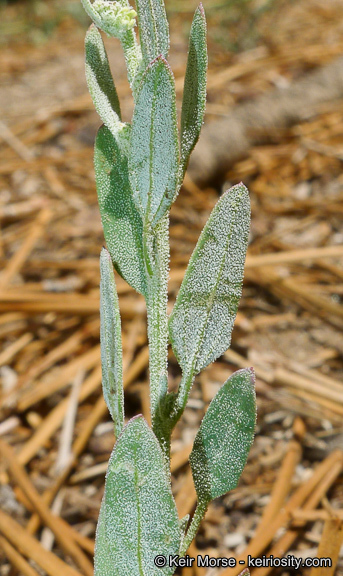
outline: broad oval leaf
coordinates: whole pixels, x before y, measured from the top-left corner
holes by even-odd
[[[230,345],[232,331],[242,290],[244,266],[248,241],[250,218],[250,206],[248,190],[242,183],[228,190],[219,200],[201,234],[188,266],[169,321],[169,331],[172,347],[184,373],[193,375],[199,372],[223,353]]]
[[[129,181],[127,158],[120,150],[113,136],[106,126],[102,126],[99,130],[96,138],[94,158],[96,183],[100,210],[105,238],[114,266],[120,275],[136,290],[145,296],[147,292],[143,250],[143,224],[132,198],[132,193]]]
[[[179,153],[174,79],[168,64],[163,58],[159,57],[149,65],[143,77],[137,98],[133,116],[131,138],[129,167],[130,179],[135,201],[144,222],[146,218],[153,226],[161,219],[169,209],[176,192],[179,161]]]
[[[169,48],[169,28],[164,4],[164,0],[136,0],[139,27],[140,43],[142,52],[143,60],[145,67],[153,60],[160,55],[167,59]]]
[[[116,134],[118,130],[122,125],[121,118],[120,106],[118,97],[111,73],[106,50],[100,33],[94,25],[91,25],[86,35],[85,43],[86,63],[86,77],[89,90],[91,96],[95,107],[101,119],[113,134]]]
[[[168,576],[174,574],[174,569],[169,567],[159,568],[154,565],[154,558],[158,555],[168,556],[178,554],[180,543],[180,530],[177,512],[168,477],[165,471],[162,452],[156,437],[141,415],[130,420],[115,444],[109,463],[99,525],[97,531],[95,562],[95,576]],[[108,559],[103,558],[110,551]]]
[[[247,460],[248,454],[253,441],[256,420],[255,379],[253,369],[243,369],[234,373],[221,388],[211,402],[196,436],[190,458],[190,462],[194,481],[199,501],[206,504],[213,499],[225,494],[236,487]]]
[[[115,283],[113,268],[110,256],[107,250],[103,247],[100,257],[100,330],[101,352],[102,374],[102,384],[104,397],[115,426],[115,432],[117,438],[122,431],[124,424],[124,411],[122,359],[121,325],[118,298]]]
[[[187,65],[185,78],[181,117],[181,153],[180,180],[184,175],[190,155],[198,139],[203,121],[206,103],[206,83],[207,67],[206,24],[205,13],[201,3],[195,13],[191,27],[189,44]]]

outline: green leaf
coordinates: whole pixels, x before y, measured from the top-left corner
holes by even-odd
[[[186,514],[183,518],[179,520],[179,524],[181,536],[180,551],[182,548],[183,542],[184,542],[187,529],[188,525],[189,525],[190,515],[188,514]]]
[[[207,503],[213,499],[227,493],[236,487],[247,460],[248,454],[253,441],[256,417],[255,395],[254,384],[255,380],[253,369],[242,369],[233,374],[220,389],[210,404],[195,438],[194,444],[190,457],[190,462],[194,481],[199,501]]]
[[[94,159],[96,183],[101,216],[106,241],[114,266],[120,275],[136,290],[146,296],[146,282],[142,241],[143,233],[142,221],[133,201],[131,188],[129,184],[127,158],[120,150],[112,133],[103,125],[99,130],[96,138]]]
[[[107,55],[100,32],[94,25],[91,25],[86,35],[85,43],[86,59],[86,77],[88,86],[95,108],[104,124],[108,127],[114,136],[122,126],[119,99],[113,81]]]
[[[243,274],[248,240],[250,217],[250,207],[248,190],[242,183],[225,192],[213,210],[208,221],[203,230],[191,258],[169,321],[169,331],[172,347],[184,373],[191,376],[199,372],[223,353],[230,345],[232,331],[242,290]]]
[[[94,563],[94,576],[114,576],[113,567],[115,564],[115,559],[113,556],[111,547],[106,535],[105,501],[103,498],[100,510],[96,531]]]
[[[164,4],[164,0],[136,0],[138,19],[141,50],[142,50],[143,61],[146,67],[149,63],[160,55],[167,59],[169,48],[169,28]]]
[[[188,57],[183,96],[181,119],[181,170],[180,179],[183,178],[190,155],[198,140],[204,116],[206,103],[206,86],[207,60],[206,33],[206,22],[204,10],[201,3],[195,13],[191,27],[188,53]]]
[[[122,361],[121,323],[120,318],[119,305],[115,282],[114,274],[110,255],[104,247],[101,252],[100,261],[100,331],[103,393],[108,408],[115,425],[115,433],[117,438],[121,432],[124,424],[123,384]]]
[[[129,167],[130,179],[135,201],[144,222],[146,218],[151,224],[156,224],[169,209],[176,193],[179,156],[174,80],[167,62],[160,56],[149,65],[143,77],[140,90],[138,94],[133,116]]]
[[[115,445],[109,463],[97,535],[95,562],[95,576],[168,576],[174,574],[174,569],[169,567],[159,568],[154,565],[154,558],[158,555],[168,556],[178,554],[180,542],[180,530],[177,512],[168,477],[165,471],[162,452],[157,439],[141,415],[129,421]]]

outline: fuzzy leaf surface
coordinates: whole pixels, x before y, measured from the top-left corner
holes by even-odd
[[[190,458],[190,462],[194,481],[199,501],[207,503],[213,499],[225,494],[236,487],[247,460],[248,454],[253,441],[256,417],[255,382],[253,369],[244,369],[238,371],[231,376],[221,388],[211,402],[196,436]]]
[[[206,83],[207,67],[206,24],[205,13],[201,3],[195,13],[191,27],[189,44],[187,65],[185,78],[182,107],[181,120],[181,177],[183,178],[190,154],[194,148],[199,136],[204,117],[206,102]]]
[[[250,218],[250,205],[248,191],[243,184],[238,184],[224,193],[214,208],[201,234],[188,266],[169,321],[169,333],[173,350],[184,373],[189,374],[196,374],[221,355],[230,345],[232,331],[242,290],[244,266],[248,241]]]
[[[148,66],[149,63],[160,55],[167,59],[169,48],[169,28],[164,4],[164,0],[136,0],[136,4],[138,17],[139,26],[140,42],[144,64]]]
[[[169,481],[165,471],[162,452],[157,439],[141,415],[129,421],[116,443],[111,456],[106,477],[105,492],[102,504],[101,521],[105,524],[98,526],[96,548],[95,575],[128,576],[168,576],[173,574],[174,569],[169,567],[159,568],[154,565],[154,558],[161,554],[167,557],[178,553],[180,542],[180,530],[177,512]],[[103,558],[110,551],[108,559]],[[105,568],[104,574],[99,570]]]
[[[103,498],[100,510],[96,531],[94,562],[94,576],[113,576],[113,568],[115,560],[112,554],[110,543],[106,535],[105,502]]]
[[[105,238],[114,266],[120,275],[136,290],[146,296],[146,282],[142,241],[143,233],[143,224],[132,198],[132,194],[128,174],[128,165],[126,156],[122,154],[113,136],[107,127],[103,126],[99,129],[96,140],[94,158],[96,184],[101,215]]]
[[[100,262],[100,332],[103,394],[108,408],[115,425],[116,438],[120,434],[124,425],[124,410],[123,387],[122,360],[121,323],[120,318],[119,305],[114,276],[113,268],[110,255],[104,247],[101,252]]]
[[[121,116],[119,100],[111,73],[106,50],[100,33],[96,27],[92,25],[87,32],[85,41],[86,63],[86,77],[88,86],[95,108],[103,122],[114,135],[117,132],[120,125]]]
[[[179,161],[179,154],[174,80],[170,69],[166,61],[160,57],[149,65],[143,77],[137,98],[133,116],[131,137],[130,160],[129,165],[130,179],[135,201],[144,222],[146,218],[152,224],[156,224],[168,210],[174,198],[177,187],[177,180]]]

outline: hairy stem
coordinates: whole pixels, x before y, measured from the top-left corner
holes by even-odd
[[[147,307],[149,350],[150,388],[151,418],[153,429],[160,442],[165,458],[169,463],[169,440],[163,425],[163,408],[167,394],[167,365],[168,343],[168,320],[167,316],[169,245],[169,237],[168,233],[169,217],[167,216],[151,231],[153,243],[152,250],[154,257],[152,276],[148,276],[148,290]]]
[[[173,402],[170,406],[170,424],[173,428],[181,417],[185,409],[194,380],[194,372],[193,367],[186,372],[183,373],[177,394]]]
[[[204,517],[208,507],[208,503],[202,502],[198,502],[197,506],[190,525],[180,547],[180,556],[184,556],[189,546],[193,540],[197,532],[201,522]]]
[[[135,100],[139,82],[138,74],[142,58],[141,50],[137,42],[136,34],[132,28],[126,32],[120,39],[121,43],[124,53],[127,70],[128,78],[133,95]]]
[[[194,373],[193,369],[183,373],[178,392],[176,405],[177,409],[178,419],[180,418],[186,406],[190,392],[194,379]]]
[[[91,1],[89,0],[81,0],[83,6],[86,12],[93,21],[99,28],[100,26],[100,20],[98,14],[94,9]]]

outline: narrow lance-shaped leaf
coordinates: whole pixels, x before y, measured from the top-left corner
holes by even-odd
[[[232,331],[242,289],[244,266],[248,240],[250,217],[250,207],[248,191],[242,183],[225,192],[213,210],[208,221],[203,230],[191,258],[169,321],[169,331],[172,347],[184,373],[191,376],[199,372],[223,353],[230,345]]]
[[[104,247],[101,252],[100,261],[100,322],[101,357],[102,367],[102,384],[104,397],[108,408],[114,422],[116,438],[122,431],[124,424],[123,384],[122,363],[121,325],[118,298],[115,283],[113,268],[110,255]]]
[[[206,103],[206,84],[207,62],[206,31],[206,22],[204,10],[201,3],[195,13],[191,27],[188,54],[187,68],[185,78],[181,117],[181,152],[180,181],[183,178],[187,165],[189,157],[198,139],[203,121]]]
[[[236,487],[247,460],[248,454],[253,441],[256,417],[256,406],[254,384],[255,380],[253,369],[242,369],[233,374],[220,389],[210,404],[195,438],[194,444],[190,457],[190,462],[194,481],[199,502],[206,503],[217,497],[225,494]]]
[[[146,296],[146,282],[142,242],[143,232],[142,220],[136,208],[132,198],[132,193],[129,181],[127,159],[121,152],[112,133],[103,125],[99,130],[96,138],[94,159],[95,167],[95,173],[99,204],[105,238],[114,265],[119,274],[136,290]]]
[[[86,77],[89,90],[95,107],[101,119],[113,134],[116,134],[122,126],[119,99],[113,81],[107,55],[100,32],[93,24],[87,32],[85,41],[86,61]]]
[[[168,558],[178,553],[180,542],[180,530],[177,512],[168,477],[165,471],[162,452],[157,439],[142,416],[138,416],[128,423],[115,445],[109,463],[103,500],[97,533],[95,559],[95,576],[171,576],[174,572],[174,568],[168,566],[160,568],[154,565],[155,556],[162,555]]]
[[[133,116],[129,166],[130,180],[134,195],[134,200],[145,222],[145,218],[153,225],[157,223],[169,209],[174,198],[177,185],[177,180],[179,157],[174,79],[168,64],[163,58],[159,57],[149,65],[143,77],[140,90],[138,94]]]
[[[142,50],[143,61],[146,67],[149,63],[160,55],[167,59],[169,48],[169,28],[164,4],[164,0],[136,0],[139,28],[141,50]]]

